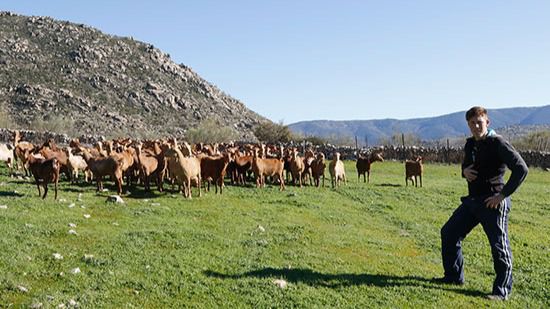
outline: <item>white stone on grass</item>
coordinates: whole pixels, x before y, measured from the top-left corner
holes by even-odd
[[[58,260],[62,260],[63,258],[63,256],[62,255],[58,253],[54,253],[53,255],[54,259]]]
[[[20,285],[18,287],[17,285],[17,289],[21,292],[26,293],[29,291],[28,288],[25,287],[21,285]]]
[[[92,261],[93,261],[94,257],[94,255],[90,254],[85,254],[82,259],[83,259],[83,261],[88,263]]]
[[[91,218],[91,215],[87,214],[84,214],[83,217],[87,219]]]
[[[123,199],[118,195],[111,195],[107,198],[106,202],[120,203],[124,203]]]
[[[79,269],[78,267],[71,270],[72,275],[73,274],[77,274],[81,273],[80,267]]]
[[[265,228],[263,226],[259,225],[258,226],[258,230],[261,232],[265,232]]]
[[[273,283],[279,287],[279,288],[283,289],[287,287],[288,286],[288,282],[282,279],[275,279],[277,280],[273,280]]]
[[[75,203],[72,203],[68,205],[69,208],[73,208],[75,205]]]
[[[78,227],[77,226],[77,225],[73,223],[69,223],[68,226],[74,228]]]
[[[8,206],[6,205],[0,205],[0,209],[8,209]]]
[[[71,229],[67,232],[72,235],[77,235],[77,232],[75,230]]]

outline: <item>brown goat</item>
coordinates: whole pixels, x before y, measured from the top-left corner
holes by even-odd
[[[56,158],[48,159],[37,158],[31,154],[27,158],[27,162],[29,166],[29,169],[35,180],[38,190],[39,197],[41,195],[40,184],[44,187],[44,193],[42,199],[46,198],[48,191],[48,186],[49,182],[54,183],[54,188],[55,194],[54,199],[57,199],[57,189],[59,178],[60,168],[60,164]]]
[[[370,156],[364,157],[360,155],[359,155],[357,159],[356,166],[358,174],[358,179],[359,181],[362,174],[366,183],[370,182],[370,176],[371,164],[378,161],[383,162],[384,160],[380,152],[374,152],[369,155]]]
[[[102,180],[103,176],[110,176],[115,182],[117,186],[117,191],[120,196],[122,193],[122,162],[118,159],[112,156],[104,157],[101,156],[97,157],[93,157],[87,149],[81,148],[80,149],[87,164],[96,179],[97,187],[97,191],[101,191],[103,188]]]
[[[325,186],[324,181],[325,183],[325,170],[326,166],[325,161],[325,157],[324,153],[318,153],[316,158],[311,163],[311,167],[312,177],[316,186],[319,187],[320,183],[320,179],[322,175],[322,184],[323,188]]]
[[[283,171],[284,163],[279,159],[270,158],[268,159],[263,159],[258,157],[258,151],[255,151],[252,164],[252,170],[255,174],[256,184],[257,187],[265,187],[265,177],[272,176],[277,177],[280,183],[280,191],[283,191],[285,188],[283,175]]]
[[[418,181],[417,176],[419,177],[420,183],[420,187],[422,187],[422,179],[423,169],[422,158],[423,157],[419,156],[414,161],[408,160],[405,163],[405,170],[406,174],[405,176],[406,186],[408,186],[408,180],[410,179],[412,184],[414,184],[416,188],[418,185]]]
[[[303,174],[305,170],[305,167],[303,158],[298,155],[298,151],[294,148],[291,153],[290,168],[292,176],[292,179],[293,185],[296,185],[296,182],[298,179],[299,187],[302,187]]]
[[[210,180],[214,181],[215,189],[215,193],[217,193],[219,185],[220,189],[220,194],[224,193],[223,192],[224,183],[223,183],[227,168],[230,161],[230,157],[227,153],[220,157],[215,157],[209,156],[202,158],[200,163],[201,169],[201,175],[202,181],[207,181],[208,185],[208,192],[210,188]]]

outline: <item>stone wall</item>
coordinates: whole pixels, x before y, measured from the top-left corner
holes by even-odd
[[[384,147],[374,147],[364,148],[359,151],[362,153],[369,153],[373,151],[382,151],[385,160],[392,160],[403,161],[409,159],[413,159],[418,156],[422,156],[424,162],[447,163],[458,163],[462,162],[463,156],[463,148],[432,147],[428,148],[411,146],[407,147],[389,146]],[[71,138],[65,134],[58,134],[50,132],[40,132],[25,130],[19,130],[23,140],[31,142],[35,144],[42,144],[52,137],[57,144],[68,144]],[[550,153],[545,152],[525,151],[519,152],[530,167],[539,167],[546,170],[550,170]],[[334,152],[339,151],[343,160],[355,160],[357,151],[352,147],[337,147],[330,145],[314,146],[316,151],[324,152],[328,160],[331,159]],[[106,140],[103,136],[85,135],[78,137],[81,143],[92,145],[99,141]],[[0,142],[13,142],[13,130],[4,129],[0,129]],[[302,151],[302,145],[293,144],[286,147],[297,147]]]

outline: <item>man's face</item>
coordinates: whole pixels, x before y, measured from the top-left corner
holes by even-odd
[[[486,115],[478,115],[480,116],[475,116],[470,118],[468,121],[468,125],[473,136],[476,140],[482,139],[487,133],[488,126],[490,121],[489,120]]]

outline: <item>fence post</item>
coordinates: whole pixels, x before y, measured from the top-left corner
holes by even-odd
[[[405,144],[404,133],[401,134],[402,140],[402,144],[403,148],[405,148]]]

